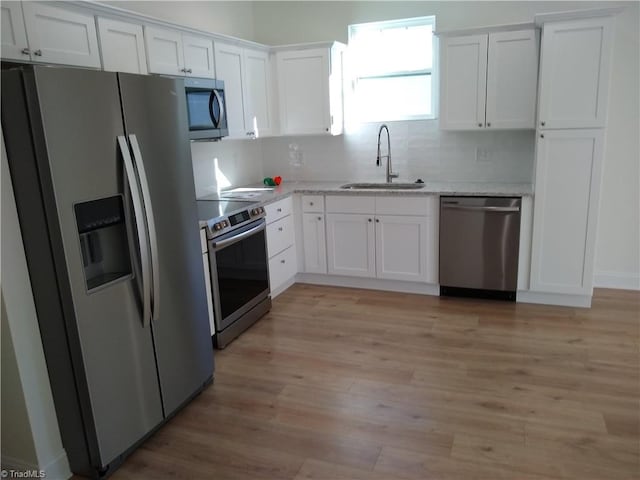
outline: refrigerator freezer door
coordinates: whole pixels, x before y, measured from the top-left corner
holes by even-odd
[[[78,351],[82,364],[74,364],[81,400],[84,394],[92,418],[88,420],[93,422],[101,466],[105,466],[128,449],[162,421],[163,414],[155,363],[151,329],[143,327],[138,289],[134,279],[129,276],[88,292],[84,271],[82,249],[74,206],[79,203],[123,194],[123,161],[116,138],[124,133],[116,74],[88,70],[41,67],[34,69],[44,136],[33,140],[42,143],[39,149],[47,159],[40,158],[40,176],[51,176],[42,182],[50,183],[52,192],[44,194],[43,203],[55,204],[55,213],[47,215],[49,223],[58,218],[62,250],[52,252],[66,268],[71,298],[62,297],[62,302],[69,302],[69,311],[75,320],[74,331],[70,333],[70,348]],[[130,214],[126,213],[130,252],[137,252]],[[49,369],[54,368],[55,359],[47,358]],[[118,255],[118,252],[103,251],[101,255]],[[90,444],[92,436],[89,432],[87,436]],[[47,242],[44,231],[42,242]]]
[[[120,73],[119,79],[126,131],[129,139],[134,135],[139,147],[139,156],[144,165],[156,232],[158,282],[152,295],[161,305],[159,316],[152,324],[153,335],[165,415],[170,415],[210,379],[213,371],[213,355],[209,325],[204,275],[202,262],[189,139],[184,85],[182,80]]]

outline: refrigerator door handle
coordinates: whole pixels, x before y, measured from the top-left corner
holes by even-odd
[[[149,252],[149,246],[146,227],[144,223],[144,210],[133,163],[127,142],[125,136],[118,136],[117,140],[123,159],[126,174],[134,210],[136,228],[138,239],[141,262],[142,290],[143,294],[143,326],[148,327],[151,316],[151,278]]]
[[[160,305],[159,270],[157,240],[153,211],[149,188],[143,160],[140,148],[135,134],[129,134],[129,139],[140,183],[149,237],[149,241],[151,257],[151,273],[152,277],[151,288],[151,320],[155,322],[159,319]]]

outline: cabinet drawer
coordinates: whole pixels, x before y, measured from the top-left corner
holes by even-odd
[[[375,210],[375,197],[371,196],[350,196],[332,195],[326,197],[326,209],[328,213],[348,213],[373,214]]]
[[[375,213],[385,215],[399,215],[426,216],[428,213],[428,202],[431,197],[405,197],[381,196],[375,198]]]
[[[287,198],[268,204],[264,206],[266,213],[266,220],[268,224],[273,222],[292,213],[292,201],[291,197],[287,197]]]
[[[302,211],[305,213],[312,213],[316,212],[319,213],[324,212],[324,196],[320,195],[302,195]]]
[[[206,234],[206,229],[200,229],[200,233],[201,251],[203,254],[208,252],[208,248]]]
[[[295,236],[293,225],[292,216],[290,215],[267,225],[267,245],[269,257],[272,257],[287,248],[293,245]]]
[[[292,246],[270,259],[269,264],[270,288],[272,292],[278,290],[280,286],[295,276],[297,269],[296,252],[294,247]]]

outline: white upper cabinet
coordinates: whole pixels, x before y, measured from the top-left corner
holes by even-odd
[[[604,127],[606,122],[608,89],[610,73],[613,16],[589,19],[547,23],[543,26],[539,103],[538,126],[543,129],[566,128],[595,128]]]
[[[538,136],[536,160],[534,211],[530,287],[532,291],[563,294],[588,295],[592,294],[596,228],[602,165],[603,130],[597,129],[546,130]]]
[[[440,107],[440,125],[441,129],[458,130],[466,130],[483,128],[485,123],[486,79],[488,35],[470,35],[458,37],[446,37],[441,40],[441,56],[440,63],[441,73],[440,90],[441,94]]]
[[[253,132],[254,136],[268,136],[275,133],[272,100],[271,70],[268,52],[249,49],[243,49],[244,70],[244,80],[243,85],[245,129],[249,132]]]
[[[271,101],[271,86],[269,56],[267,52],[245,48],[221,42],[215,42],[216,79],[225,81],[225,94],[227,102],[227,112],[229,132],[229,138],[252,138],[272,135],[274,131]]]
[[[99,17],[97,19],[99,36],[102,53],[103,66],[104,70],[111,71],[145,74],[147,73],[147,67],[142,26],[126,22]]]
[[[213,42],[207,38],[183,34],[178,31],[161,28],[145,26],[144,32],[147,51],[149,72],[179,76],[183,75],[202,78],[215,78],[215,71],[213,57]]]
[[[10,1],[8,2],[4,1],[0,3],[1,15],[1,28],[0,26],[2,59],[26,60],[30,59],[26,32],[21,3]]]
[[[224,81],[226,106],[227,106],[227,122],[230,138],[246,138],[249,131],[245,127],[243,93],[243,67],[242,48],[235,45],[226,44],[221,42],[215,42],[215,55],[217,79]]]
[[[276,54],[280,115],[281,133],[290,135],[301,134],[341,134],[343,126],[342,75],[342,62],[343,44],[334,43],[331,47],[290,50],[280,50]]]
[[[215,78],[215,73],[213,47],[213,42],[207,38],[183,34],[182,38],[184,57],[184,62],[187,76],[199,78]]]
[[[42,3],[30,2],[2,2],[2,57],[8,59],[70,65],[97,68],[101,68],[100,55],[94,17]]]
[[[530,30],[499,32],[489,34],[487,74],[486,119],[486,128],[503,129],[534,129],[536,116],[536,101],[539,49],[539,30],[529,29]]]
[[[511,129],[535,129],[535,121],[539,39],[537,31],[533,29],[494,32],[476,35],[445,36],[441,39],[440,128],[448,130]]]

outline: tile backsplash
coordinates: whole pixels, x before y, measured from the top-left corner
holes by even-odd
[[[385,181],[385,165],[376,168],[377,135],[380,124],[364,124],[358,128],[336,137],[320,136],[276,137],[249,141],[225,139],[219,142],[192,142],[192,157],[197,196],[203,196],[228,187],[260,182],[264,176],[281,176],[288,181]],[[447,132],[439,130],[437,120],[389,122],[393,170],[401,175],[397,181],[414,182],[418,177],[426,181],[460,181],[526,183],[532,182],[534,159],[535,132],[531,130],[511,131]],[[295,145],[302,158],[299,166],[290,157],[291,145]],[[386,156],[386,133],[383,132],[381,151]]]
[[[449,132],[440,131],[436,120],[389,122],[393,170],[400,174],[399,181],[414,181],[418,178],[428,181],[469,181],[519,183],[532,181],[535,137],[534,131],[505,131]],[[275,137],[261,140],[264,172],[267,176],[280,175],[287,180],[385,181],[386,168],[384,163],[379,167],[375,166],[377,147],[377,135],[380,124],[364,124],[355,131],[347,131],[343,136],[329,137]],[[292,166],[289,157],[289,144],[296,144],[302,155],[302,166]],[[387,152],[386,132],[382,133],[381,155]]]

